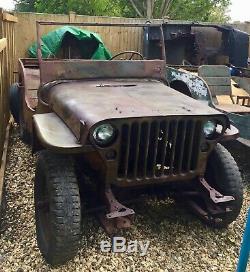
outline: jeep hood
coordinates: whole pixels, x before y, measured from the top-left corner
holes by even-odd
[[[197,101],[165,85],[161,82],[153,80],[147,80],[104,80],[74,81],[62,82],[55,85],[46,91],[46,100],[43,91],[41,95],[42,100],[48,104],[53,112],[55,112],[67,125],[78,139],[83,143],[86,139],[89,129],[95,124],[104,120],[122,118],[131,118],[164,116],[193,115],[220,115],[221,113],[205,105],[204,102]]]

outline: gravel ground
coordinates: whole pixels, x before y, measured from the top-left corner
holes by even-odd
[[[250,203],[250,176],[249,167],[244,162],[240,166],[245,182],[245,199],[243,208],[238,220],[225,230],[212,230],[203,225],[192,215],[186,212],[185,208],[176,205],[170,200],[158,202],[151,200],[136,207],[136,217],[134,225],[131,230],[120,233],[129,240],[151,241],[147,255],[142,257],[137,254],[127,254],[101,253],[100,248],[100,241],[109,239],[94,216],[86,218],[83,231],[83,236],[79,252],[75,259],[66,265],[56,269],[50,268],[44,261],[38,249],[35,236],[34,208],[33,199],[33,188],[35,159],[32,155],[30,149],[19,140],[16,126],[12,129],[6,174],[7,204],[7,213],[3,223],[3,229],[0,238],[0,271],[76,271],[183,271],[221,271],[235,271],[241,239],[244,228],[247,209]]]

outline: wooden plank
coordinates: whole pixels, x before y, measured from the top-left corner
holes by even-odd
[[[3,136],[5,128],[4,127],[4,122],[3,105],[3,90],[4,86],[3,69],[3,52],[0,52],[0,157],[2,157],[3,146],[4,136]]]
[[[1,52],[6,48],[7,44],[7,39],[6,38],[2,38],[1,40],[0,38],[0,52]]]
[[[233,104],[233,102],[232,98],[228,95],[219,95],[217,96],[216,97],[217,101],[219,103],[217,103],[218,105],[229,104]]]
[[[3,16],[2,14],[3,21],[5,21],[17,23],[18,22],[18,18],[11,14],[7,13],[3,13]]]
[[[229,97],[232,93],[231,86],[209,86],[210,91],[213,97],[214,96],[225,95],[229,95]]]
[[[1,161],[0,174],[0,206],[2,202],[4,182],[4,177],[6,165],[7,159],[7,154],[9,141],[9,137],[10,129],[12,125],[12,120],[11,120],[8,125],[6,129],[5,139],[4,144],[3,152]]]
[[[198,75],[202,77],[231,77],[230,71],[228,67],[223,65],[203,65],[198,68]]]
[[[222,105],[216,105],[216,109],[217,108],[220,110],[222,110],[226,112],[237,113],[250,113],[250,108],[248,107],[243,106],[235,104],[224,104]]]
[[[231,78],[229,77],[203,77],[203,78],[209,86],[231,86]]]

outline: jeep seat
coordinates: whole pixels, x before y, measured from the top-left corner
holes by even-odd
[[[239,96],[237,96],[237,101],[235,101],[232,91],[231,78],[230,70],[227,66],[221,65],[203,65],[198,68],[198,75],[204,79],[208,85],[212,96],[213,101],[217,109],[227,112],[238,113],[247,114],[245,113],[250,113],[250,108],[237,104],[235,103],[239,101]]]

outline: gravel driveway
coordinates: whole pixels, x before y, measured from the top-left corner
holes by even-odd
[[[86,218],[83,230],[83,236],[79,252],[75,259],[66,265],[56,269],[52,269],[46,264],[41,256],[36,243],[35,231],[33,195],[34,167],[35,161],[30,149],[19,140],[16,126],[12,129],[6,174],[7,204],[7,214],[3,223],[3,230],[0,236],[0,271],[42,271],[129,271],[193,271],[224,271],[235,271],[241,238],[244,228],[246,212],[250,202],[250,167],[246,160],[240,161],[240,168],[243,173],[245,185],[245,201],[240,217],[227,230],[212,230],[203,225],[192,215],[186,212],[185,207],[178,206],[169,200],[159,202],[151,200],[146,203],[137,205],[134,226],[129,231],[125,231],[120,234],[130,240],[150,240],[148,254],[142,258],[139,254],[111,253],[101,253],[100,248],[100,241],[109,239],[94,216]],[[233,151],[237,151],[237,146]]]

